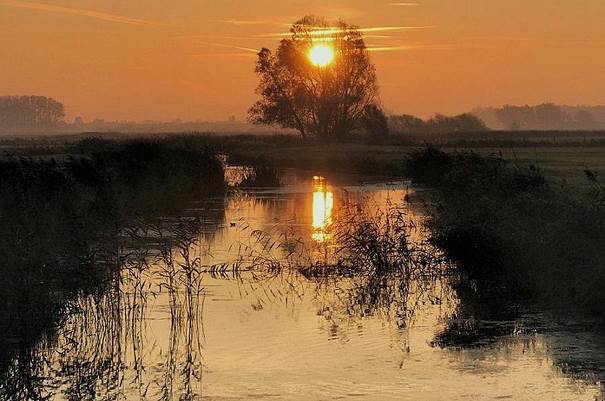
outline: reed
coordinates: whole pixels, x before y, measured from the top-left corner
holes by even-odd
[[[432,242],[444,250],[449,258],[459,266],[459,271],[475,283],[481,291],[494,292],[522,299],[531,299],[561,308],[580,310],[602,315],[601,302],[605,300],[599,288],[605,284],[605,271],[602,267],[605,259],[605,213],[603,188],[594,174],[588,174],[590,187],[587,191],[555,186],[546,180],[540,170],[534,167],[521,167],[510,164],[498,155],[486,157],[471,153],[446,153],[431,147],[412,153],[408,161],[408,172],[414,182],[431,186],[437,190],[437,205],[430,208],[432,215],[429,221]]]

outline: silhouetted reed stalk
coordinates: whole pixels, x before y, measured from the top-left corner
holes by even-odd
[[[355,211],[356,218],[343,214],[350,223],[359,224],[358,228],[341,226],[338,221],[331,228],[338,243],[334,255],[337,259],[327,268],[326,259],[313,263],[312,249],[294,231],[277,227],[270,233],[244,227],[250,234],[248,241],[233,245],[238,255],[232,263],[203,266],[199,254],[201,245],[201,221],[194,218],[164,219],[153,221],[139,219],[121,234],[122,245],[116,258],[121,274],[107,284],[107,289],[97,296],[80,297],[59,336],[64,341],[60,373],[39,372],[40,377],[51,376],[64,381],[71,399],[82,399],[91,394],[107,394],[109,398],[133,393],[139,398],[192,399],[201,394],[203,335],[203,274],[209,274],[216,278],[230,277],[236,279],[241,290],[255,294],[257,309],[270,302],[291,305],[302,298],[309,279],[315,288],[318,305],[322,305],[326,317],[340,327],[348,321],[378,314],[395,317],[398,327],[409,327],[415,309],[428,291],[428,284],[413,283],[413,277],[438,271],[432,267],[423,269],[422,260],[427,266],[437,260],[424,257],[424,249],[416,249],[411,236],[413,227],[401,209],[393,208],[376,214]],[[168,349],[164,354],[161,369],[147,359],[154,346],[146,337],[147,307],[150,297],[158,299],[163,293],[168,296],[170,319]],[[50,348],[39,345],[27,360],[34,361]],[[333,293],[334,299],[325,298]],[[29,364],[26,371],[33,372]]]
[[[135,393],[142,400],[150,396],[149,389],[158,386],[157,394],[162,399],[196,399],[201,390],[201,363],[203,295],[200,288],[199,259],[192,257],[198,240],[191,236],[194,227],[190,221],[179,226],[173,239],[178,246],[169,250],[160,245],[164,256],[179,254],[173,287],[170,291],[170,319],[171,323],[165,369],[160,370],[161,379],[155,375],[156,370],[147,358],[153,346],[146,337],[147,317],[146,306],[150,295],[158,296],[152,285],[154,269],[158,268],[153,251],[149,245],[150,236],[154,237],[153,231],[148,224],[128,231],[128,241],[120,260],[123,265],[122,274],[107,285],[107,289],[99,294],[78,297],[70,307],[71,311],[58,335],[58,344],[52,346],[41,344],[32,349],[32,355],[17,360],[36,363],[40,368],[38,372],[29,365],[19,378],[25,379],[32,374],[38,374],[41,378],[50,377],[58,381],[54,390],[59,390],[72,399],[88,399],[94,394],[106,394],[109,399]],[[36,383],[36,391],[53,391],[52,387]],[[55,350],[47,363],[35,362],[45,354],[51,355],[51,349]],[[35,389],[30,389],[27,393],[31,397]],[[165,291],[167,285],[162,285],[160,291]]]
[[[132,360],[134,377],[122,375],[119,384],[127,387],[132,382],[143,395],[146,369],[142,348],[146,341],[145,324],[148,298],[159,295],[155,285],[156,259],[155,248],[149,245],[155,240],[150,217],[162,210],[174,210],[174,204],[205,194],[222,194],[224,186],[222,166],[210,151],[203,149],[181,153],[178,147],[155,141],[126,143],[96,143],[85,157],[67,159],[61,162],[5,157],[0,162],[0,251],[5,280],[0,296],[0,323],[1,329],[9,329],[0,356],[1,381],[0,392],[10,399],[51,399],[53,391],[64,391],[68,399],[85,399],[109,382],[103,378],[114,367],[123,372],[125,361]],[[185,272],[168,279],[173,315],[182,309],[176,297],[180,278],[191,291],[186,299],[188,312],[180,315],[194,318],[202,312],[197,299],[200,289],[199,262],[188,260],[178,267]],[[49,363],[52,349],[63,353],[65,361]],[[74,382],[61,385],[49,381],[73,376]]]
[[[322,314],[337,327],[341,327],[345,322],[374,315],[394,320],[398,328],[403,329],[412,325],[415,311],[424,304],[440,305],[453,295],[445,290],[442,278],[450,271],[440,252],[427,241],[428,236],[419,217],[410,216],[406,205],[396,204],[388,200],[383,207],[366,198],[341,204],[333,223],[324,229],[329,233],[325,242],[304,241],[299,233],[277,226],[267,231],[251,230],[244,221],[240,225],[242,232],[250,231],[249,242],[235,244],[231,247],[241,258],[232,268],[247,266],[239,272],[247,272],[250,281],[239,280],[246,288],[240,287],[240,295],[255,294],[254,308],[260,308],[277,301],[288,304],[304,298],[305,286],[301,284],[301,276],[313,283],[316,298]]]
[[[202,364],[200,352],[202,348],[203,329],[202,323],[203,303],[203,288],[202,283],[203,273],[200,257],[194,254],[198,252],[200,245],[200,219],[179,219],[168,227],[161,224],[155,227],[159,254],[159,265],[155,272],[155,277],[159,278],[158,291],[167,291],[170,305],[170,322],[171,320],[169,347],[165,364],[166,368],[160,392],[162,399],[172,399],[174,394],[174,379],[180,371],[182,389],[178,399],[191,400],[195,399],[201,390],[201,387],[196,389],[193,383],[195,381],[201,385]],[[185,348],[178,373],[177,368],[179,357],[177,352],[181,342]]]
[[[439,274],[444,266],[442,258],[439,251],[427,242],[426,234],[423,230],[423,226],[409,216],[406,206],[393,204],[388,198],[384,207],[379,207],[371,202],[364,207],[357,204],[346,205],[342,214],[336,221],[332,228],[335,232],[336,254],[340,256],[345,264],[366,273],[378,275],[382,273],[395,271],[406,276]]]

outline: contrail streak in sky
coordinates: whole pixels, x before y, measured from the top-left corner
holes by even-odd
[[[117,15],[89,10],[72,8],[40,3],[22,1],[12,0],[0,0],[0,6],[5,6],[22,9],[26,9],[68,15],[88,17],[110,22],[141,26],[152,26],[161,25],[161,24],[149,21]]]
[[[221,47],[235,49],[250,52],[258,53],[259,49],[244,47],[219,43],[203,42],[198,42],[205,45],[207,45]]]
[[[385,26],[381,27],[358,28],[354,30],[365,33],[366,32],[402,31],[417,30],[434,28],[434,26]],[[336,34],[344,32],[340,28],[336,27],[324,27],[319,28],[312,28],[309,32],[310,35],[315,36],[327,36]],[[267,34],[259,35],[259,37],[281,37],[291,35],[291,32],[283,32],[279,33],[271,33]]]

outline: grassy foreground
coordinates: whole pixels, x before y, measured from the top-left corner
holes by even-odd
[[[424,144],[427,140],[394,136],[385,139],[379,144],[359,138],[342,143],[328,143],[311,140],[304,141],[295,136],[278,135],[270,136],[195,134],[175,135],[137,136],[162,143],[171,148],[179,148],[202,153],[207,147],[229,156],[230,163],[279,168],[297,168],[327,176],[333,173],[348,173],[391,177],[405,175],[403,161],[405,156]],[[588,169],[600,176],[605,176],[605,145],[599,142],[547,142],[513,141],[496,133],[490,133],[494,138],[488,141],[483,137],[447,141],[436,139],[445,151],[471,151],[487,156],[491,154],[500,155],[513,164],[521,166],[538,165],[553,184],[566,182],[571,186],[586,186],[584,170]],[[4,140],[0,141],[0,160],[7,154],[18,156],[33,156],[48,159],[64,160],[70,157],[89,156],[97,153],[103,148],[115,148],[134,138],[115,134],[98,137],[79,136]],[[555,133],[542,132],[540,137],[547,137]]]
[[[411,141],[404,138],[393,138],[378,144],[360,140],[341,143],[324,143],[311,140],[303,141],[297,137],[287,136],[271,136],[267,137],[249,136],[203,136],[198,139],[227,154],[232,162],[254,164],[260,159],[279,167],[291,167],[309,170],[326,175],[332,172],[342,173],[371,174],[382,176],[402,176],[406,174],[403,160],[406,155],[423,146],[424,141]],[[484,143],[479,141],[466,141],[462,147],[459,143],[444,143],[442,149],[447,152],[464,151],[472,151],[485,156],[492,155],[500,155],[512,164],[522,166],[537,165],[554,184],[567,183],[573,186],[586,186],[584,170],[588,169],[600,176],[605,176],[605,146],[592,144],[567,144],[537,143],[533,145],[519,142],[517,146],[509,141]]]
[[[495,155],[500,155],[512,164],[519,166],[538,166],[553,185],[566,184],[572,187],[586,187],[587,183],[585,170],[591,171],[601,178],[605,177],[605,147],[599,146],[547,146],[525,147],[509,147],[494,147],[480,148],[476,147],[462,148],[454,148],[454,150],[472,151],[484,156]],[[446,151],[453,150],[445,148]]]
[[[407,163],[407,170],[414,182],[437,188],[438,200],[429,223],[434,243],[444,249],[449,258],[457,263],[462,273],[473,282],[476,292],[495,292],[502,295],[534,299],[559,308],[577,309],[603,315],[602,304],[605,300],[605,246],[605,190],[591,172],[586,173],[587,188],[573,190],[553,184],[535,167],[517,166],[500,157],[491,156],[487,157],[468,152],[446,153],[431,146],[411,154]]]

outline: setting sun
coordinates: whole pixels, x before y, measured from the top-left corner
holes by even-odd
[[[308,53],[308,57],[312,64],[319,67],[324,67],[330,64],[333,60],[335,55],[332,47],[325,44],[317,44],[312,47]]]

